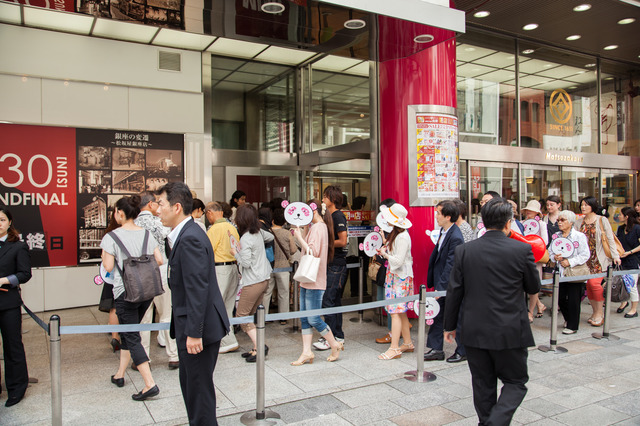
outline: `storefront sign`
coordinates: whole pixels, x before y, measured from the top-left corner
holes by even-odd
[[[374,212],[370,211],[363,211],[359,210],[353,211],[348,211],[344,210],[342,211],[345,216],[347,221],[371,221],[373,216]]]
[[[545,159],[551,161],[563,162],[568,163],[579,164],[583,162],[584,160],[583,156],[578,154],[570,154],[560,153],[546,152]]]
[[[374,226],[349,226],[348,229],[348,237],[365,237],[374,230]]]

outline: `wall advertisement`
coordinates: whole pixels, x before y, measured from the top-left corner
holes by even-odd
[[[9,207],[22,238],[29,246],[33,267],[70,266],[99,260],[101,251],[99,245],[113,211],[113,206],[120,197],[158,188],[169,181],[184,181],[183,157],[184,153],[184,135],[114,130],[98,130],[0,124],[0,144],[3,148],[0,157],[0,204]]]

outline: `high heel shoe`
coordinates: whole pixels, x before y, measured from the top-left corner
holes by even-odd
[[[298,360],[291,363],[292,366],[300,366],[306,363],[313,364],[313,363],[315,356],[314,354],[308,355],[302,354]]]
[[[389,348],[388,351],[380,354],[377,359],[384,360],[390,360],[394,359],[399,358],[402,356],[402,350],[399,348]],[[389,356],[386,352],[391,351],[395,354]]]
[[[118,340],[114,338],[113,337],[110,343],[113,351],[114,352],[115,352],[121,349],[120,348],[121,342]]]
[[[332,353],[327,359],[328,362],[333,362],[337,360],[338,360],[340,351],[344,351],[344,344],[341,342],[337,342],[337,346],[335,354],[335,356],[332,348]]]
[[[120,378],[115,378],[115,375],[112,375],[111,378],[111,382],[117,386],[118,387],[123,387],[124,385],[124,377]]]
[[[405,353],[406,352],[410,352],[410,353],[414,352],[415,348],[413,343],[411,342],[407,343],[403,343],[400,347],[401,352]]]

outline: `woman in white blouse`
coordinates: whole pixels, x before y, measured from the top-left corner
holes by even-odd
[[[413,294],[413,276],[411,248],[411,239],[407,231],[413,224],[406,218],[408,213],[406,209],[401,204],[397,203],[388,208],[385,206],[381,207],[382,215],[393,228],[388,238],[385,246],[378,250],[379,255],[387,259],[388,265],[385,283],[385,299],[392,299],[406,297]],[[408,303],[405,302],[386,306],[386,310],[390,314],[392,323],[391,336],[391,344],[388,350],[377,357],[382,360],[389,360],[401,357],[403,352],[413,352],[414,348],[410,334],[410,325],[407,315]],[[403,339],[403,345],[399,345],[400,334]]]
[[[572,211],[564,210],[558,213],[557,223],[560,231],[553,235],[552,247],[557,238],[562,237],[568,239],[574,247],[573,251],[566,258],[559,254],[554,255],[554,259],[559,269],[560,275],[564,277],[568,267],[575,268],[586,263],[590,256],[590,252],[588,242],[586,236],[581,232],[573,228],[577,216]],[[577,332],[579,326],[580,316],[580,307],[583,290],[584,281],[577,281],[575,282],[561,282],[559,286],[559,307],[566,321],[566,325],[562,334],[573,334]],[[585,275],[590,274],[588,267],[584,268]]]

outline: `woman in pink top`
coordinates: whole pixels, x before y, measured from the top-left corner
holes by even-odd
[[[315,209],[313,217],[307,236],[303,239],[299,228],[295,228],[294,235],[305,253],[311,251],[313,256],[321,259],[317,276],[316,282],[300,282],[300,311],[321,309],[323,296],[326,288],[326,281],[327,261],[332,259],[334,251],[333,225],[331,215],[323,205],[323,216]],[[339,356],[339,351],[344,350],[342,343],[337,342],[331,330],[320,316],[301,317],[301,325],[303,345],[303,350],[298,360],[291,363],[291,365],[298,366],[308,363],[312,364],[315,356],[310,348],[313,340],[312,327],[316,329],[326,340],[331,347],[331,354],[326,360],[330,362],[336,361]],[[307,204],[321,206],[317,200],[310,200]]]

